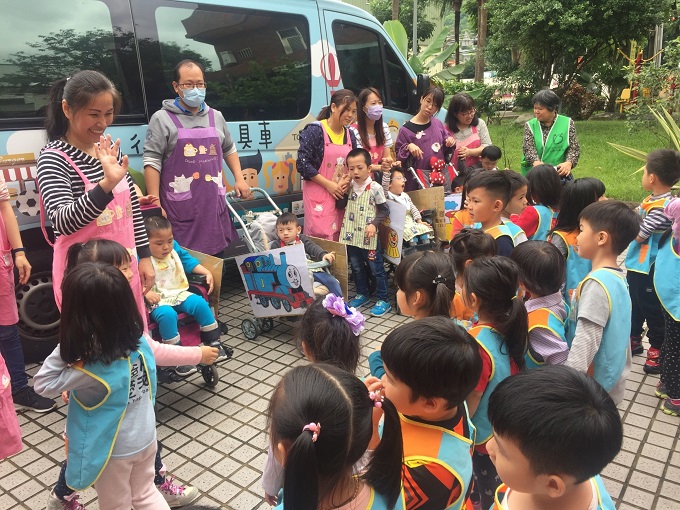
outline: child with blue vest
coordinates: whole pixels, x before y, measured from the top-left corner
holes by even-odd
[[[316,363],[294,368],[286,373],[276,387],[271,398],[268,411],[272,452],[284,469],[283,495],[275,510],[312,510],[332,508],[338,510],[392,510],[400,494],[403,451],[399,416],[392,403],[379,392],[370,392],[361,380],[351,373],[331,365]],[[364,472],[356,475],[353,468],[365,453],[373,436],[373,412],[377,407],[384,412],[384,429],[381,442],[374,451]]]
[[[467,207],[471,219],[475,225],[493,237],[496,241],[498,255],[505,256],[510,256],[514,247],[514,243],[512,233],[502,219],[502,214],[511,198],[511,182],[504,171],[481,171],[466,184],[467,192]]]
[[[482,371],[476,386],[467,398],[467,403],[473,423],[477,429],[473,459],[476,492],[483,508],[489,508],[493,501],[493,495],[500,482],[488,454],[486,443],[493,436],[487,414],[490,394],[502,380],[524,369],[528,338],[528,324],[527,313],[522,300],[517,297],[519,286],[519,269],[514,261],[506,257],[478,257],[466,266],[463,274],[462,293],[464,303],[477,313],[478,323],[468,331],[476,339],[482,360]]]
[[[537,165],[531,169],[527,175],[528,185],[527,197],[530,204],[517,219],[516,223],[522,228],[530,240],[547,240],[549,232],[553,229],[556,222],[562,191],[562,182],[559,175],[552,165]]]
[[[489,418],[495,435],[488,443],[489,452],[503,483],[498,489],[492,510],[553,510],[558,509],[581,510],[614,510],[615,506],[604,486],[599,474],[614,458],[622,448],[623,428],[617,407],[605,390],[595,381],[579,371],[563,366],[545,366],[518,374],[501,382],[490,397]]]
[[[652,193],[642,201],[637,211],[641,219],[639,234],[630,244],[625,261],[632,305],[630,341],[633,355],[641,354],[645,351],[642,345],[643,323],[647,324],[647,337],[650,344],[643,370],[649,374],[659,374],[661,370],[660,355],[664,337],[664,321],[662,307],[654,290],[654,265],[660,237],[671,225],[671,220],[664,214],[664,209],[671,199],[671,187],[680,180],[680,152],[668,149],[657,149],[648,154],[642,176],[642,187]]]
[[[368,151],[361,148],[350,150],[346,158],[351,180],[347,193],[342,199],[336,201],[336,208],[345,210],[339,241],[347,246],[347,253],[353,272],[357,293],[349,303],[350,307],[357,308],[365,304],[370,300],[369,291],[369,276],[367,271],[372,271],[376,281],[376,293],[377,301],[369,312],[372,316],[381,317],[391,310],[388,299],[388,283],[377,233],[378,227],[389,214],[385,195],[381,185],[372,180],[370,174],[371,157]]]
[[[680,198],[675,198],[666,205],[664,212],[673,221],[672,236],[670,231],[662,236],[659,243],[659,249],[655,263],[656,269],[654,277],[655,290],[663,307],[665,326],[665,334],[661,357],[662,361],[661,377],[656,390],[656,395],[664,400],[662,407],[664,413],[674,416],[680,416],[680,291],[680,230]]]
[[[577,242],[579,256],[591,260],[592,270],[579,285],[573,297],[567,328],[567,341],[571,348],[565,365],[591,374],[610,394],[617,404],[623,400],[626,380],[631,367],[631,355],[629,337],[631,321],[631,302],[625,276],[617,264],[617,258],[638,234],[639,224],[637,214],[621,201],[608,200],[595,202],[584,209],[579,218],[579,232]]]
[[[385,395],[399,411],[403,441],[402,495],[394,508],[410,510],[457,510],[465,508],[472,477],[472,450],[475,438],[475,428],[470,420],[465,400],[479,378],[482,364],[476,342],[465,330],[446,317],[429,317],[403,325],[391,332],[384,341],[381,350],[385,366],[385,374],[381,380]]]
[[[598,196],[600,189],[604,190],[604,185],[596,178],[580,178],[565,184],[563,189],[560,209],[555,227],[549,235],[549,241],[555,245],[566,260],[566,275],[563,296],[566,303],[570,304],[574,293],[579,283],[592,271],[592,264],[589,260],[580,256],[577,249],[576,240],[579,230],[579,217],[584,208],[599,200]]]
[[[566,342],[565,323],[568,313],[561,292],[564,281],[564,273],[565,261],[558,249],[546,241],[528,241],[515,249],[511,257],[520,267],[520,289],[525,293],[525,305],[528,316],[529,346],[525,359],[527,368],[533,368],[545,364],[564,364],[568,355],[568,346]]]
[[[506,174],[511,184],[511,197],[502,214],[502,220],[510,230],[513,238],[514,245],[516,246],[528,240],[526,233],[514,222],[528,206],[527,196],[528,186],[528,180],[521,174],[511,170],[505,170]]]
[[[67,451],[66,483],[74,490],[83,490],[94,484],[100,509],[105,510],[115,508],[141,508],[168,509],[168,504],[154,484],[154,461],[157,449],[154,405],[156,394],[156,362],[147,337],[143,335],[143,324],[130,285],[121,271],[108,264],[86,262],[69,272],[63,282],[63,304],[60,327],[60,343],[45,361],[34,379],[35,390],[40,394],[70,391],[66,427]]]

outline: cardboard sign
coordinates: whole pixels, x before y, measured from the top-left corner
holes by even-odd
[[[312,280],[307,268],[307,262],[303,244],[299,244],[263,252],[243,255],[235,257],[254,316],[258,318],[297,315],[302,315],[314,299]]]
[[[403,236],[407,211],[405,206],[392,200],[388,200],[387,204],[389,211],[389,217],[384,220],[379,230],[380,241],[383,252],[383,258],[396,265],[400,263],[402,255]]]
[[[440,241],[448,241],[446,230],[447,219],[445,215],[444,194],[444,188],[440,186],[430,188],[417,190],[407,192],[414,204],[419,210],[432,209],[435,211],[433,228],[436,236]]]
[[[343,292],[343,297],[347,302],[348,296],[348,281],[349,261],[348,261],[346,245],[338,242],[333,241],[310,236],[306,236],[328,252],[335,252],[335,261],[329,269],[331,273],[338,281]]]
[[[215,313],[215,318],[219,312],[219,301],[223,272],[223,259],[185,248],[190,254],[198,260],[200,264],[208,269],[212,273],[214,284],[213,292],[209,296],[209,302]]]

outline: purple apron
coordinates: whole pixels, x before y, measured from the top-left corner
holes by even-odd
[[[167,111],[178,131],[175,149],[163,166],[161,174],[160,197],[162,204],[173,227],[173,236],[181,246],[209,254],[218,254],[224,250],[235,236],[235,230],[226,205],[226,191],[223,180],[223,155],[219,133],[215,127],[214,110],[210,109],[208,113],[209,127],[201,128],[184,128],[175,113]]]

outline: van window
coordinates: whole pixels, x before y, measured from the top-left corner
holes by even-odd
[[[412,81],[403,65],[393,50],[380,34],[367,28],[336,20],[332,25],[336,51],[342,79],[344,87],[358,93],[365,87],[374,87],[381,92],[385,107],[397,110],[407,111],[409,104],[408,84]]]
[[[183,59],[193,59],[205,65],[206,102],[223,113],[227,120],[268,120],[301,119],[309,113],[311,104],[311,59],[308,21],[304,16],[286,13],[234,8],[203,4],[171,2],[162,0],[137,0],[132,4],[136,19],[150,18],[156,22],[137,25],[140,42],[144,41],[144,49],[140,49],[148,107],[152,112],[161,107],[162,100],[176,96],[171,86],[175,65]]]
[[[100,70],[110,78],[124,96],[121,114],[143,114],[143,105],[130,11],[125,2],[119,2],[120,6],[110,8],[111,2],[96,0],[61,0],[57,2],[41,0],[22,0],[4,3],[0,23],[1,42],[0,51],[0,125],[10,125],[2,119],[14,119],[11,123],[12,127],[24,125],[28,127],[41,125],[47,100],[47,93],[52,83],[79,70],[91,69]]]

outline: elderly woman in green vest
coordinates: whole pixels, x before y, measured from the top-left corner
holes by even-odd
[[[573,180],[572,169],[577,165],[580,154],[580,149],[573,120],[557,113],[560,102],[559,98],[552,90],[544,89],[536,93],[532,99],[535,118],[528,121],[525,125],[523,145],[523,154],[521,166],[524,175],[534,166],[545,164],[555,166],[562,180]]]

